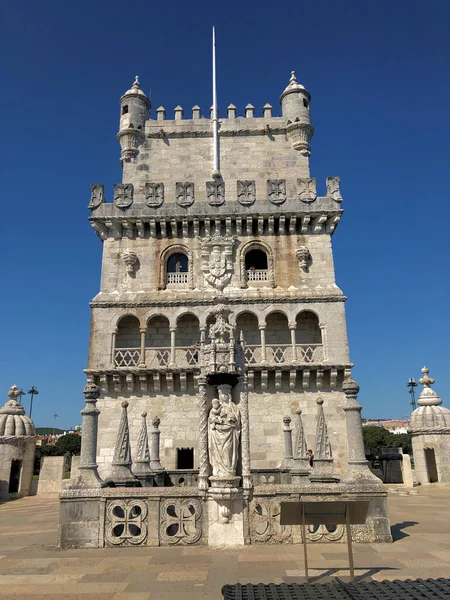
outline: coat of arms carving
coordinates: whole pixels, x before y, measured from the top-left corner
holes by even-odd
[[[164,201],[164,183],[145,183],[145,202],[149,207],[156,208],[162,205]]]
[[[114,184],[114,203],[118,208],[123,209],[129,208],[133,202],[133,184]]]
[[[286,179],[279,179],[275,180],[267,180],[267,193],[269,201],[275,204],[282,204],[286,199]]]
[[[220,291],[230,282],[233,270],[233,263],[232,258],[235,241],[235,236],[228,236],[212,235],[201,239],[202,245],[202,269],[206,282]]]
[[[308,203],[312,202],[317,199],[316,184],[316,178],[301,178],[297,180],[298,186],[298,196],[301,201]]]
[[[90,184],[91,191],[91,195],[90,202],[88,206],[90,210],[96,209],[101,203],[105,202],[104,195],[104,184]]]
[[[249,205],[253,204],[256,198],[256,188],[254,180],[245,180],[241,181],[237,181],[237,198],[239,203],[243,205]]]
[[[342,196],[340,192],[340,177],[328,177],[326,181],[327,192],[327,196],[330,197],[337,202],[341,202],[343,200]]]
[[[192,205],[194,201],[194,183],[190,182],[176,182],[176,201],[179,206],[186,207]]]
[[[218,180],[210,181],[206,182],[206,192],[209,205],[218,206],[223,204],[225,200],[225,184],[223,180],[217,179]]]

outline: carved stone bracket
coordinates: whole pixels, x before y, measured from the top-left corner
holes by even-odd
[[[138,259],[137,255],[133,252],[127,249],[123,254],[122,257],[124,262],[126,266],[126,270],[127,274],[131,276],[134,275],[139,262]]]

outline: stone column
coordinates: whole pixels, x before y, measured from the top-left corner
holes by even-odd
[[[241,432],[242,471],[244,494],[247,496],[252,487],[251,478],[250,455],[249,426],[248,395],[248,387],[245,375],[241,384],[240,400],[241,422],[242,427]]]
[[[138,481],[131,471],[132,462],[130,440],[128,419],[127,410],[129,404],[126,399],[121,402],[122,411],[118,434],[115,446],[111,469],[111,473],[107,481],[109,485],[114,484],[114,486],[138,486]]]
[[[209,486],[208,482],[209,470],[208,445],[208,404],[207,383],[206,376],[200,376],[198,381],[199,391],[199,477],[198,481],[199,489],[205,493]]]
[[[98,416],[100,412],[96,407],[96,403],[100,395],[100,388],[92,382],[88,382],[83,390],[86,401],[86,407],[81,411],[82,419],[82,431],[80,460],[77,477],[67,486],[70,488],[98,488],[103,486],[103,482],[99,476],[96,460],[98,423]]]
[[[295,323],[291,323],[290,322],[289,327],[291,334],[292,354],[292,363],[296,363],[297,362],[297,358],[296,337],[296,325]]]
[[[112,334],[111,343],[111,363],[114,367],[115,365],[115,346],[116,340],[117,330],[116,328]]]
[[[361,414],[362,407],[357,403],[357,395],[360,389],[358,384],[352,378],[346,378],[342,385],[342,390],[346,396],[346,403],[343,409],[345,413],[346,421],[349,458],[348,463],[348,469],[342,480],[343,482],[366,481],[382,486],[381,481],[371,471],[367,459],[366,461],[362,429]]]
[[[265,364],[267,363],[266,350],[265,333],[266,327],[265,325],[263,326],[259,326],[261,341],[261,363]]]
[[[146,332],[146,328],[140,328],[140,358],[138,367],[145,368],[145,348]]]
[[[176,334],[176,328],[172,327],[170,329],[170,346],[171,344],[170,353],[170,365],[168,365],[172,367],[175,366],[175,354]]]
[[[153,428],[151,432],[151,439],[150,462],[150,467],[152,471],[156,472],[164,470],[160,462],[160,429],[159,431],[160,419],[156,415],[152,422]]]
[[[284,443],[284,458],[282,464],[283,468],[291,468],[293,465],[293,456],[292,433],[292,428],[290,427],[291,419],[288,415],[283,418],[284,429],[283,427]]]

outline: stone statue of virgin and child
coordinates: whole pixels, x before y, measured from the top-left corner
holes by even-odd
[[[239,407],[233,403],[231,393],[231,385],[218,385],[218,399],[213,399],[211,408],[208,419],[208,434],[209,460],[212,467],[212,473],[213,477],[223,477],[225,478],[236,475],[237,464],[239,456],[239,447],[241,428],[241,415]]]

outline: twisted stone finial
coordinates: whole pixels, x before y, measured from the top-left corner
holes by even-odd
[[[347,377],[343,382],[342,386],[342,390],[346,395],[347,396],[357,396],[360,390],[360,388],[357,382],[350,377]]]
[[[435,383],[435,379],[428,376],[429,370],[425,365],[421,370],[422,374],[423,372],[423,377],[419,378],[419,383],[429,388],[429,387]]]
[[[88,382],[83,389],[83,392],[82,392],[85,397],[86,401],[91,400],[96,400],[100,397],[101,392],[100,388],[94,383],[92,382]]]
[[[424,386],[422,391],[418,400],[418,404],[421,406],[438,406],[442,404],[442,401],[436,392],[430,387],[435,383],[435,379],[428,376],[429,370],[425,365],[421,370],[424,376],[419,379],[419,383]]]
[[[140,89],[139,77],[137,74],[135,77],[135,80],[132,86],[134,88],[136,88]]]
[[[290,84],[297,83],[296,77],[295,75],[295,71],[291,71]]]

